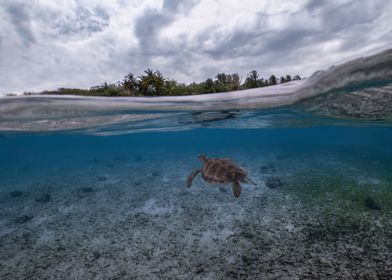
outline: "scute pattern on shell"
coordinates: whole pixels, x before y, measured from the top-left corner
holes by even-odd
[[[203,167],[202,171],[202,175],[205,181],[211,183],[227,183],[235,181],[246,177],[247,172],[241,168],[235,165],[231,160],[225,159],[208,159]]]

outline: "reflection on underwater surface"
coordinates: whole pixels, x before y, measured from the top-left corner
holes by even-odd
[[[60,131],[71,131],[79,133],[105,136],[152,131],[180,131],[206,127],[211,128],[240,129],[263,128],[285,128],[316,126],[330,126],[334,125],[341,126],[390,126],[392,122],[392,89],[390,85],[367,88],[358,88],[354,91],[350,92],[332,91],[316,97],[308,99],[291,106],[282,107],[259,110],[235,110],[197,111],[192,112],[186,111],[110,111],[104,114],[96,112],[87,112],[83,115],[68,115],[70,110],[56,109],[53,117],[49,107],[42,111],[41,97],[36,97],[37,105],[33,102],[31,107],[24,107],[24,99],[17,100],[2,105],[8,113],[0,115],[0,131],[9,132],[37,132]],[[73,106],[80,106],[76,100]],[[13,106],[23,106],[14,110]],[[54,98],[53,102],[59,101]],[[48,97],[43,97],[44,101]]]
[[[203,128],[186,131],[143,133],[104,137],[75,134],[3,134],[0,140],[0,279],[66,279],[121,279],[144,278],[150,279],[189,278],[198,279],[323,278],[336,277],[386,279],[391,278],[392,246],[392,131],[390,127],[374,126],[322,126],[316,127],[269,129],[223,129]],[[258,186],[244,185],[240,198],[233,197],[230,186],[208,185],[199,178],[195,179],[191,189],[186,188],[186,179],[190,172],[201,165],[196,156],[200,153],[218,157],[230,157],[246,169]],[[195,117],[209,120],[211,116],[196,113]],[[232,122],[230,113],[218,118]]]

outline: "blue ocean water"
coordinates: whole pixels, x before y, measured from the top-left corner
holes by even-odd
[[[0,175],[3,191],[13,190],[12,184],[7,183],[17,179],[29,181],[29,176],[36,176],[41,175],[44,182],[46,172],[54,170],[64,177],[70,176],[70,172],[75,171],[82,172],[84,167],[92,165],[96,162],[111,164],[117,161],[130,163],[139,157],[158,164],[178,158],[197,166],[197,155],[202,153],[214,157],[220,157],[245,158],[254,156],[261,157],[269,153],[293,159],[313,156],[315,160],[321,160],[327,154],[338,157],[351,154],[354,165],[357,159],[363,160],[372,159],[377,161],[386,168],[390,167],[392,135],[391,127],[373,127],[321,126],[319,127],[263,129],[213,129],[205,128],[175,132],[151,132],[104,137],[66,133],[42,134],[13,134],[3,135],[0,139],[0,160],[1,168]],[[178,166],[179,177],[188,171],[182,166]]]
[[[0,138],[0,248],[0,279],[89,279],[178,278],[211,279],[217,277],[228,279],[255,279],[261,275],[292,278],[329,272],[341,276],[341,260],[348,260],[364,250],[373,250],[372,254],[359,257],[360,261],[371,263],[374,267],[367,270],[365,275],[382,276],[390,274],[380,257],[390,261],[390,236],[385,232],[390,226],[392,183],[392,128],[382,126],[313,126],[302,127],[259,129],[225,129],[203,128],[173,132],[147,132],[104,137],[74,133],[21,134],[3,134]],[[197,158],[200,153],[213,157],[230,158],[246,169],[257,186],[243,184],[241,196],[236,199],[232,194],[231,186],[207,185],[200,177],[195,179],[192,188],[186,188],[186,179],[190,172],[201,165]],[[346,273],[355,276],[361,275],[360,266],[346,264]],[[344,219],[344,223],[334,225],[325,213],[332,215],[335,222]],[[329,263],[328,267],[316,262],[320,256]]]

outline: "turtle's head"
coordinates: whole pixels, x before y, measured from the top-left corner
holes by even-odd
[[[208,159],[206,155],[202,154],[200,154],[198,155],[199,161],[200,159],[203,163],[204,162]]]

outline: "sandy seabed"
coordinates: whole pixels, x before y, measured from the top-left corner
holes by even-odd
[[[305,185],[312,181],[303,173],[314,163],[289,163],[287,158],[263,155],[263,159],[255,157],[238,159],[250,173],[250,177],[257,182],[258,186],[244,185],[240,199],[234,198],[230,186],[224,187],[206,185],[198,176],[190,190],[185,185],[187,174],[199,166],[199,162],[177,158],[159,162],[138,156],[117,157],[107,161],[94,159],[83,169],[69,170],[65,176],[63,170],[52,169],[40,174],[26,166],[22,176],[5,181],[0,188],[0,279],[288,279],[392,279],[392,237],[391,212],[383,205],[368,200],[351,220],[342,210],[348,202],[330,204],[339,198],[330,197],[323,203],[300,194],[292,182],[301,182]],[[358,179],[359,184],[382,184],[382,180],[365,177]],[[338,171],[342,163],[326,160],[324,164],[333,166]],[[308,177],[327,176],[328,174],[313,174]]]

